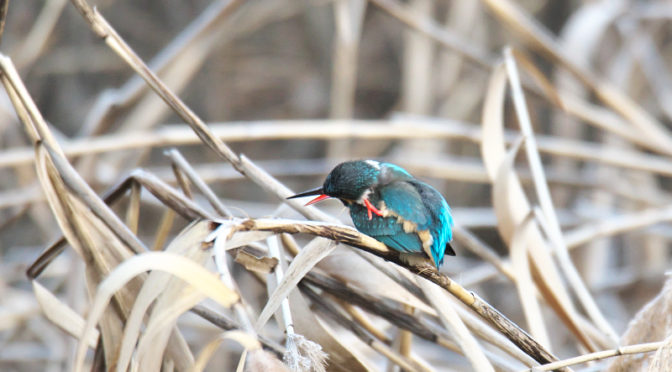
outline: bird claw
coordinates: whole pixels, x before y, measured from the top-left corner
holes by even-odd
[[[372,213],[374,213],[377,215],[382,217],[383,216],[383,212],[378,209],[374,206],[372,205],[368,199],[364,199],[364,203],[367,209],[368,219],[371,220],[372,218]]]

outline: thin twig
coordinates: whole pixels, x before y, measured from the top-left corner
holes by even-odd
[[[658,342],[654,342],[625,346],[616,349],[606,350],[591,353],[538,366],[530,369],[526,369],[525,371],[549,371],[567,367],[574,365],[621,355],[646,353],[655,351],[665,345],[665,341]]]

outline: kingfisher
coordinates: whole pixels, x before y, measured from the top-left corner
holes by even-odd
[[[344,162],[336,166],[325,179],[323,186],[294,195],[287,199],[318,195],[305,206],[331,198],[338,198],[349,210],[351,218],[357,230],[383,243],[390,248],[403,253],[426,255],[438,269],[442,263],[445,253],[454,257],[455,253],[451,246],[453,221],[449,206],[441,194],[433,187],[415,178],[400,166],[374,160],[358,160]]]

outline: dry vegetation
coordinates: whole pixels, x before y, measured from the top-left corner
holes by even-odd
[[[672,131],[671,5],[665,1],[359,0],[141,1],[0,1],[0,21],[5,21],[0,58],[0,174],[0,325],[0,371],[114,370],[161,371],[339,371],[554,370],[663,371],[672,366],[672,282],[666,279],[672,230]],[[447,259],[440,273],[423,265],[409,266],[383,245],[349,227],[349,218],[340,203],[324,203],[319,209],[284,199],[295,191],[317,186],[335,163],[350,158],[376,158],[398,163],[441,190],[454,208],[456,257]]]

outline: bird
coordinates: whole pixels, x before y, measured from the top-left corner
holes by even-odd
[[[438,270],[443,262],[444,255],[454,256],[455,252],[451,246],[453,222],[450,207],[442,195],[430,185],[417,179],[400,166],[390,163],[373,160],[355,160],[341,163],[330,171],[321,187],[305,191],[289,197],[289,199],[318,195],[306,204],[306,206],[331,198],[339,199],[349,210],[352,221],[357,230],[383,243],[387,246],[403,254],[418,255],[428,258]]]

